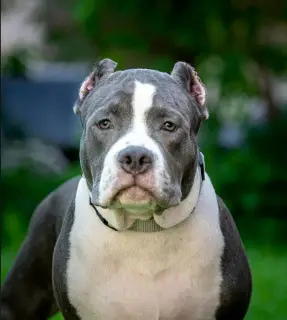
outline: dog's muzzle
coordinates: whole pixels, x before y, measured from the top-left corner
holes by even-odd
[[[165,229],[158,225],[155,221],[153,217],[147,220],[136,220],[133,224],[128,230],[134,231],[145,232],[153,232],[165,230]],[[200,184],[198,192],[198,197],[202,188],[202,184],[205,179],[205,166],[204,157],[202,153],[198,151],[198,168],[200,172]],[[111,226],[107,220],[100,214],[96,207],[90,200],[90,204],[94,209],[96,213],[104,225],[116,231],[120,231],[115,228],[116,227]],[[133,161],[139,161],[143,156],[145,154],[138,149],[133,157]],[[130,153],[123,153],[118,158],[122,160],[126,156],[131,157]],[[193,212],[196,206],[198,198],[195,200],[194,206],[190,211],[189,216]],[[128,158],[124,161],[128,161],[128,165],[133,162]],[[132,167],[139,165],[137,164],[133,164]],[[138,168],[134,170],[139,170]]]

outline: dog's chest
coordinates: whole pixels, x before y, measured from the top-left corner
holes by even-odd
[[[222,248],[222,240],[218,235],[216,228],[211,228],[207,220],[201,219],[196,215],[183,224],[165,231],[152,233],[124,232],[114,232],[102,224],[92,211],[88,210],[79,214],[75,211],[75,219],[70,236],[70,258],[68,262],[67,276],[68,280],[68,296],[81,319],[116,320],[212,320],[219,302],[221,276],[220,269],[220,256]]]

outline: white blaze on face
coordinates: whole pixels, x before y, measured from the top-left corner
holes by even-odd
[[[148,129],[146,119],[147,112],[152,108],[153,102],[153,98],[156,91],[156,87],[150,84],[146,84],[136,81],[132,102],[133,112],[133,118],[132,123],[127,133],[114,144],[106,155],[99,185],[99,201],[101,205],[107,205],[113,196],[116,189],[118,191],[126,185],[131,178],[120,168],[117,162],[117,156],[119,152],[129,146],[141,146],[146,148],[152,152],[154,156],[154,162],[152,175],[153,177],[152,181],[158,185],[148,186],[161,192],[162,178],[165,166],[163,157],[157,144],[148,134]]]
[[[149,84],[144,84],[137,81],[135,83],[135,90],[132,104],[133,104],[134,119],[132,131],[134,134],[138,133],[136,132],[144,134],[146,137],[147,135],[146,114],[148,110],[152,107],[154,94],[155,94],[156,89],[153,85]]]

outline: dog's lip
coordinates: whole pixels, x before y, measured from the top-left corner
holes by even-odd
[[[145,187],[140,185],[141,184],[134,183],[133,184],[127,185],[122,188],[121,188],[115,192],[115,193],[111,198],[110,203],[105,206],[102,207],[104,208],[108,208],[117,198],[121,193],[123,193],[129,189],[135,187],[139,188],[146,192],[153,198],[156,203],[158,208],[160,208],[160,211],[166,209],[166,206],[163,205],[163,203],[150,188]]]
[[[135,183],[135,184],[125,187],[119,190],[113,197],[111,202],[116,199],[119,194],[133,187],[137,187],[148,193],[154,199],[156,203],[157,209],[155,213],[160,213],[165,210],[169,208],[170,207],[166,205],[165,202],[160,199],[159,198],[151,189],[140,185]]]
[[[137,184],[132,184],[132,185],[125,187],[117,191],[115,195],[113,197],[114,200],[119,194],[129,190],[130,189],[136,187],[141,189],[149,194],[154,198],[155,198],[153,193],[147,188],[143,188],[145,187],[140,186]]]
[[[146,192],[148,192],[156,201],[156,198],[152,192],[147,188],[141,186],[134,182],[132,183],[126,184],[122,187],[115,190],[115,191],[106,203],[102,204],[96,203],[95,204],[91,198],[91,200],[92,204],[100,207],[104,209],[107,209],[119,195],[119,194],[124,192],[131,188],[136,187],[140,188]]]

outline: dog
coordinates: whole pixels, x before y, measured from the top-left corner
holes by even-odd
[[[250,303],[252,288],[252,279],[249,263],[238,231],[233,219],[223,201],[217,195],[205,168],[204,159],[198,147],[197,136],[202,121],[208,118],[208,110],[206,106],[206,89],[193,67],[183,62],[176,62],[170,74],[148,69],[134,69],[115,71],[117,64],[109,59],[102,59],[82,83],[74,110],[82,122],[83,132],[80,143],[80,162],[83,176],[69,180],[45,198],[36,209],[31,220],[26,238],[1,289],[1,320],[47,319],[60,310],[65,319],[128,320],[240,320],[245,317]]]

